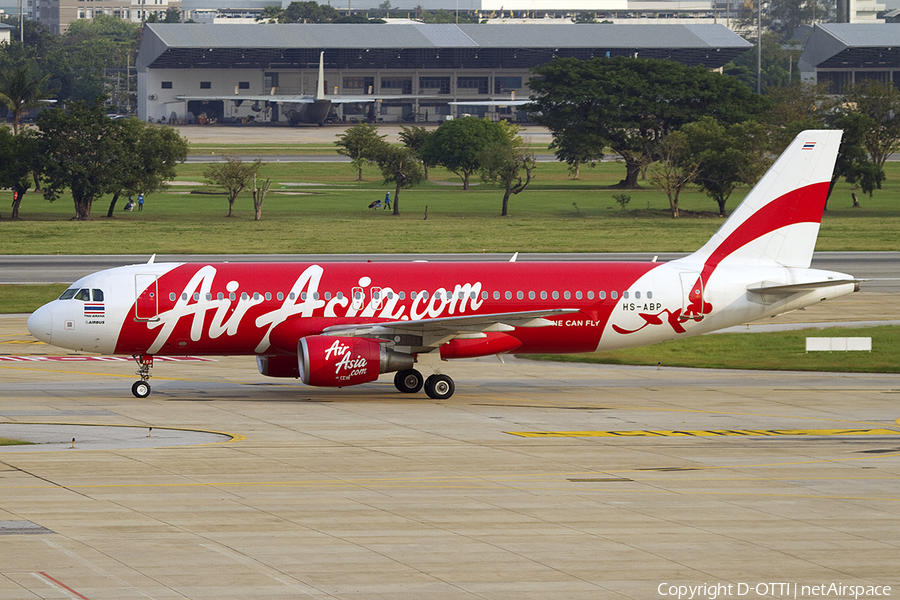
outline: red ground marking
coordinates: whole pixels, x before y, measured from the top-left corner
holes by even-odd
[[[133,362],[133,359],[129,357],[113,356],[80,356],[76,355],[68,356],[56,356],[31,355],[27,356],[0,356],[0,362],[77,362],[88,361],[111,362]],[[194,356],[176,357],[154,356],[154,361],[167,362],[185,362],[192,361],[215,362],[215,359]]]
[[[52,582],[78,597],[84,600],[90,600],[90,599],[74,590],[51,576],[44,572],[39,572],[39,574]]]

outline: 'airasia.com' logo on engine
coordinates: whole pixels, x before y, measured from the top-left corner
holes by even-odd
[[[365,357],[359,356],[353,359],[350,346],[343,344],[339,338],[325,351],[325,358],[326,362],[332,361],[332,357],[342,356],[339,360],[334,363],[335,369],[335,377],[341,380],[348,380],[352,378],[366,374],[368,362]]]
[[[278,307],[256,317],[254,324],[257,329],[266,328],[254,352],[263,353],[269,348],[271,331],[279,324],[296,315],[303,317],[370,317],[395,320],[416,320],[464,313],[467,309],[476,310],[481,306],[481,282],[461,284],[430,291],[422,290],[407,300],[389,287],[382,286],[377,298],[365,291],[355,292],[368,297],[364,300],[352,300],[346,292],[325,295],[318,293],[324,269],[321,265],[311,265],[298,277]],[[179,320],[185,317],[191,317],[190,339],[198,342],[204,334],[214,340],[223,335],[236,336],[249,310],[265,301],[261,295],[250,292],[241,294],[233,301],[226,294],[213,294],[217,269],[211,265],[206,265],[197,270],[185,286],[172,308],[159,314],[159,320],[146,323],[148,328],[161,330],[146,352],[152,354],[159,352],[174,331]],[[237,295],[242,288],[241,282],[232,280],[223,287],[230,294]],[[362,291],[373,283],[369,276],[361,276],[355,286]],[[215,311],[205,327],[206,314]]]

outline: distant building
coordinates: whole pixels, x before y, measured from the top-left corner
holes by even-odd
[[[181,0],[176,0],[34,0],[34,18],[46,26],[52,33],[59,34],[65,33],[70,22],[79,19],[93,19],[94,15],[101,13],[138,23],[144,20],[150,15],[155,13],[162,17],[168,8],[174,8],[181,9]]]
[[[0,23],[0,45],[4,44],[9,43],[11,39],[12,33],[14,29],[13,27],[2,23]]]
[[[261,120],[278,121],[290,108],[290,101],[231,101],[228,96],[308,95],[317,93],[319,53],[324,52],[324,86],[327,95],[378,95],[380,101],[338,105],[338,117],[389,121],[441,119],[452,113],[451,103],[476,103],[459,108],[462,112],[514,119],[524,116],[500,100],[528,99],[530,70],[558,56],[586,59],[609,56],[631,56],[668,59],[716,70],[752,46],[723,25],[428,25],[419,23],[406,25],[222,25],[148,24],[144,30],[136,63],[138,75],[138,116],[143,120],[182,119],[189,113],[217,121]]]
[[[887,83],[891,82],[900,89],[900,24],[843,24],[834,23],[815,25],[799,61],[799,66],[803,80],[809,82],[831,82],[831,93],[842,93],[846,85],[873,79]]]

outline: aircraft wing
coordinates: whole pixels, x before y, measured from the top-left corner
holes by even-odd
[[[448,102],[449,105],[457,106],[461,105],[468,106],[496,106],[500,107],[511,106],[522,106],[531,103],[531,100],[512,100],[508,99],[506,100],[484,100],[458,101]]]
[[[252,102],[267,102],[290,103],[311,104],[316,102],[315,96],[309,95],[285,94],[280,94],[276,95],[231,95],[209,96],[189,96],[179,95],[174,97],[181,101],[228,101],[241,102],[245,101]]]
[[[397,336],[411,336],[421,340],[418,346],[435,348],[455,338],[472,338],[481,337],[488,332],[507,332],[519,327],[543,327],[555,325],[547,318],[577,312],[577,308],[546,310],[451,317],[406,321],[393,321],[381,323],[352,325],[338,325],[326,328],[321,334],[329,336],[382,338],[392,340]]]
[[[229,95],[195,96],[179,95],[175,96],[176,100],[183,101],[209,101],[258,102],[270,102],[294,104],[311,104],[317,102],[316,96],[305,94],[242,95]],[[434,99],[438,96],[388,95],[384,96],[370,95],[327,95],[321,99],[329,101],[333,104],[352,103],[370,103],[380,100],[403,99]]]

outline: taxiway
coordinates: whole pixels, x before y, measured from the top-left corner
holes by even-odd
[[[0,599],[73,598],[96,600],[145,598],[516,599],[652,599],[680,586],[747,583],[745,598],[787,598],[782,588],[752,588],[763,583],[889,586],[900,595],[898,524],[900,520],[900,375],[751,372],[553,364],[489,359],[451,363],[458,392],[445,402],[398,394],[389,379],[345,390],[325,390],[259,376],[251,357],[156,364],[153,395],[142,401],[130,395],[134,364],[94,360],[0,361],[0,422],[54,424],[40,441],[64,445],[88,426],[129,427],[135,438],[172,428],[223,435],[160,448],[121,443],[111,448],[59,447],[53,451],[8,450],[0,454]],[[0,318],[0,354],[39,357],[65,354],[29,340],[23,317]]]

